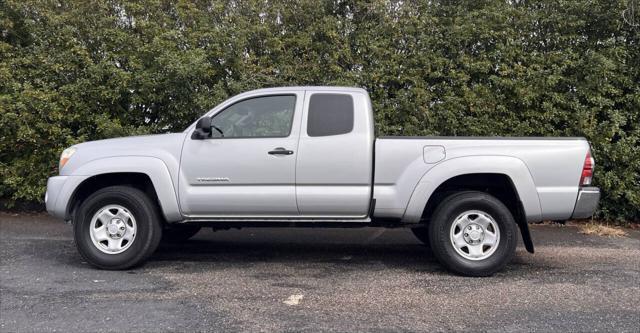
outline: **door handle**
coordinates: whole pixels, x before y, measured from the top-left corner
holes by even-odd
[[[288,150],[282,147],[278,147],[273,150],[268,152],[268,154],[273,155],[292,155],[294,152],[292,150]]]

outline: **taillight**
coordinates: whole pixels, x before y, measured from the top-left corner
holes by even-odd
[[[590,151],[588,151],[584,162],[580,180],[580,185],[583,186],[590,185],[592,180],[594,167],[595,166],[595,162],[590,153]]]

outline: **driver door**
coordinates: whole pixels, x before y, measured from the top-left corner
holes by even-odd
[[[179,186],[181,209],[187,217],[241,217],[245,218],[292,217],[298,216],[295,188],[295,168],[303,97],[303,93],[294,92],[285,94],[265,95],[241,99],[224,108],[212,116],[212,124],[211,137],[203,139],[187,137],[183,146],[180,170],[181,178]]]

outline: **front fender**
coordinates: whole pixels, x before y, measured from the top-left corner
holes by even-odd
[[[504,174],[510,178],[522,204],[527,221],[540,221],[542,214],[540,202],[533,179],[525,163],[516,157],[483,155],[481,156],[469,156],[453,158],[438,164],[424,174],[413,191],[402,220],[407,223],[418,223],[422,216],[423,211],[430,197],[441,184],[454,177],[467,174],[488,173]]]
[[[100,175],[100,174],[128,172],[146,174],[151,180],[156,192],[162,212],[167,221],[171,222],[181,220],[182,218],[178,204],[177,196],[175,192],[171,176],[165,163],[159,158],[147,156],[117,156],[97,159],[86,163],[74,170],[71,176],[77,176],[88,177]]]

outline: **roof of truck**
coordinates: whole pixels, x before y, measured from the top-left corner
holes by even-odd
[[[266,88],[249,91],[242,94],[253,93],[259,93],[278,92],[297,91],[304,90],[327,91],[353,92],[366,93],[366,90],[361,88],[356,87],[336,86],[289,86],[287,87],[280,87]]]

